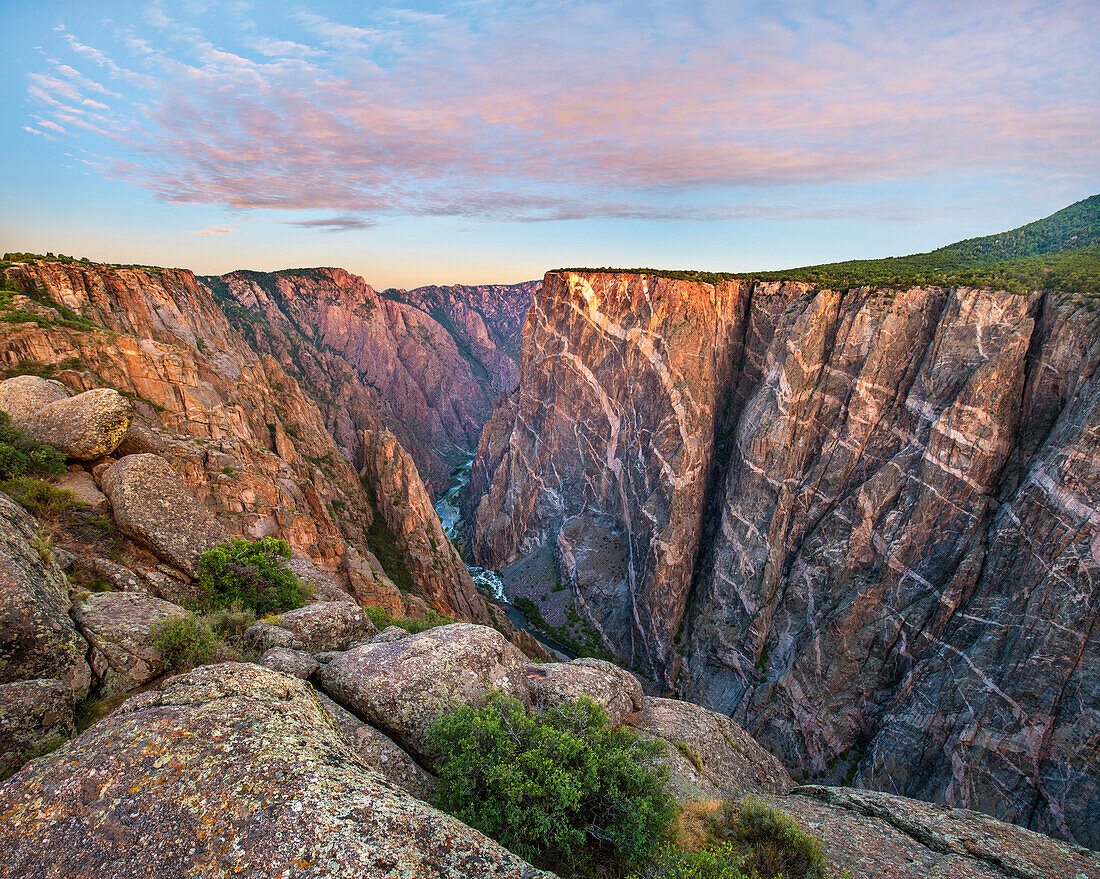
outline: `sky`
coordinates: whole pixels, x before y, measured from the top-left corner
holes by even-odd
[[[143,3],[0,0],[0,106],[4,127],[0,143],[0,250],[64,253],[96,260],[187,267],[203,274],[336,264],[378,286],[521,282],[563,265],[749,271],[916,252],[1017,226],[1100,191],[1100,0],[964,2],[790,2],[470,0],[387,4],[330,0],[152,0]]]

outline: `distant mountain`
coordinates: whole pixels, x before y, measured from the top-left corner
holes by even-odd
[[[863,286],[906,287],[918,284],[1002,289],[1012,292],[1043,289],[1073,293],[1090,293],[1100,289],[1100,193],[1069,206],[1048,217],[1002,233],[961,241],[924,253],[870,260],[854,260],[766,272],[722,273],[644,269],[600,270],[657,276],[712,284],[738,278],[771,281],[799,281],[830,289],[846,289]],[[581,273],[593,269],[562,269]]]

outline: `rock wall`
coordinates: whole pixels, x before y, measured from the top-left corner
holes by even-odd
[[[5,274],[29,295],[15,295],[0,343],[0,365],[13,372],[40,371],[51,375],[76,392],[107,385],[130,399],[136,412],[135,425],[115,455],[154,451],[169,461],[200,505],[210,507],[229,535],[284,538],[298,556],[307,557],[365,604],[378,604],[400,615],[424,606],[403,596],[371,552],[368,537],[375,513],[356,467],[336,445],[317,406],[293,377],[287,375],[272,356],[259,356],[229,322],[207,288],[188,271],[38,261],[11,265]],[[439,609],[457,615],[469,598],[456,594],[448,597],[432,584],[431,594]],[[408,488],[378,484],[375,494]],[[98,474],[97,461],[86,465]]]
[[[817,291],[805,285],[731,281],[715,286],[637,275],[550,273],[527,318],[519,387],[490,420],[479,446],[471,488],[479,562],[496,568],[550,545],[577,605],[620,659],[648,671],[690,698],[734,717],[800,776],[856,783],[980,810],[1083,844],[1100,846],[1100,638],[1097,627],[1100,501],[1096,425],[1098,315],[1073,298],[953,288]]]
[[[266,273],[243,271],[202,279],[218,296],[229,317],[257,350],[274,355],[284,370],[305,384],[321,407],[332,435],[351,458],[360,453],[359,432],[389,428],[412,456],[427,485],[438,497],[463,454],[474,446],[499,394],[516,386],[520,328],[537,281],[518,285],[433,287],[377,292],[361,278],[341,269],[321,268]]]

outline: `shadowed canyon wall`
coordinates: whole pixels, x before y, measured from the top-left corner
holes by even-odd
[[[800,775],[855,783],[977,809],[1083,844],[1100,846],[1100,635],[1097,631],[1100,555],[1099,411],[1100,319],[1081,297],[954,288],[817,290],[806,284],[727,280],[716,286],[640,274],[549,273],[527,316],[518,387],[498,408],[482,436],[473,468],[469,505],[478,562],[496,568],[550,548],[577,609],[618,657],[694,700],[733,716]]]

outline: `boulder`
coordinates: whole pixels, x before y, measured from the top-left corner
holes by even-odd
[[[408,795],[355,757],[306,683],[253,664],[229,663],[204,667],[168,680],[161,689],[138,694],[49,757],[34,762],[0,786],[0,848],[4,853],[0,875],[15,877],[50,876],[82,879],[205,876],[294,877],[304,879],[399,876],[465,879],[552,879],[478,832]]]
[[[141,686],[167,671],[167,666],[160,651],[152,643],[152,628],[157,622],[172,616],[185,616],[187,612],[178,605],[140,593],[105,592],[92,594],[74,608],[73,616],[85,637],[92,646],[91,664],[99,682],[98,695],[105,696],[126,693]]]
[[[109,503],[107,497],[99,489],[90,473],[82,469],[68,472],[57,477],[55,481],[58,488],[71,492],[77,500],[87,504],[96,512],[104,515],[109,512]]]
[[[39,441],[55,447],[71,458],[86,461],[98,459],[114,451],[128,431],[132,415],[132,405],[114,389],[100,388],[52,402],[28,416],[25,423],[25,432]]]
[[[473,624],[457,623],[429,630],[394,642],[363,644],[332,659],[317,673],[323,690],[332,698],[371,725],[383,731],[417,759],[429,760],[431,755],[426,733],[435,720],[452,707],[479,703],[491,688],[500,688],[525,701],[529,701],[525,676],[526,657],[497,631]]]
[[[70,616],[69,585],[65,575],[51,554],[38,552],[39,524],[8,496],[0,493],[0,683],[42,678],[59,680],[70,686],[78,700],[87,694],[91,681],[91,671],[85,659],[88,645],[77,631]]]
[[[128,430],[118,446],[116,453],[118,457],[149,453],[163,455],[165,448],[165,444],[158,434],[154,431],[140,419],[135,417],[131,422]]]
[[[341,601],[358,606],[356,599],[341,587],[325,572],[320,569],[309,559],[295,557],[287,560],[287,566],[310,591],[310,602],[319,602]]]
[[[110,466],[101,476],[101,486],[109,499],[116,523],[123,532],[147,545],[156,555],[192,576],[199,575],[199,557],[226,539],[226,531],[191,494],[178,474],[166,460],[154,454],[139,454],[125,457]]]
[[[389,643],[401,640],[410,636],[409,631],[399,626],[392,625],[385,628],[371,639],[371,643]]]
[[[116,591],[142,593],[147,591],[142,578],[135,572],[124,566],[103,558],[93,558],[89,564],[92,571],[108,580]]]
[[[526,669],[527,682],[533,704],[537,707],[550,707],[584,696],[590,697],[605,709],[613,726],[619,726],[632,714],[641,709],[645,698],[639,681],[627,671],[608,662],[596,659],[582,658],[570,662],[558,663],[529,664]]]
[[[364,762],[419,800],[430,801],[438,789],[438,780],[422,768],[388,736],[364,723],[320,692],[317,696],[350,747]]]
[[[0,382],[0,411],[5,411],[16,425],[23,426],[31,415],[49,404],[69,397],[69,392],[60,382],[30,375],[21,375]]]
[[[297,651],[304,651],[305,645],[291,632],[279,626],[268,623],[260,622],[248,627],[243,634],[243,641],[246,648],[255,653],[260,654],[277,647]]]
[[[308,678],[319,669],[320,665],[309,653],[282,647],[273,647],[265,652],[258,660],[258,664],[272,670],[304,680]]]
[[[1077,847],[973,811],[924,802],[882,792],[845,788],[807,786],[798,788],[789,796],[773,799],[773,804],[823,840],[828,864],[838,876],[845,872],[866,879],[1008,879],[1100,879],[1100,854]]]
[[[43,754],[74,734],[73,714],[74,702],[72,689],[60,680],[38,679],[0,684],[0,779],[6,778],[30,758]]]
[[[276,624],[292,633],[305,645],[304,649],[311,653],[343,650],[357,641],[375,635],[376,629],[361,608],[356,605],[338,601],[315,603],[284,613],[277,618]]]
[[[675,700],[648,697],[637,719],[638,729],[669,742],[670,786],[678,800],[738,799],[745,795],[784,794],[796,785],[782,764],[730,719],[695,704]]]

